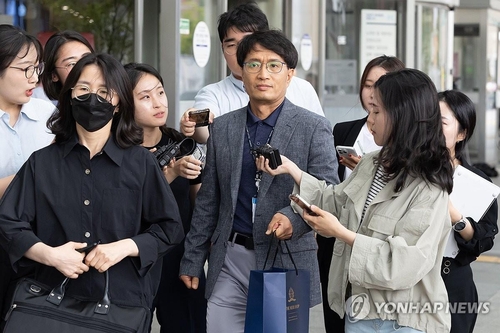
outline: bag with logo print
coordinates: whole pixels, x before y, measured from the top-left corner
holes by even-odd
[[[295,269],[285,269],[272,267],[271,269],[265,270],[266,265],[272,243],[272,238],[264,265],[264,270],[251,270],[250,275],[245,324],[245,333],[305,333],[309,332],[310,278],[309,270],[297,269],[287,245],[286,241],[284,241],[288,253]],[[279,242],[273,262],[273,266],[276,258]]]

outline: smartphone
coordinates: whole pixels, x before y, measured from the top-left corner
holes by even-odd
[[[289,196],[290,200],[294,201],[297,205],[308,212],[308,214],[315,216],[317,216],[318,215],[311,210],[311,205],[300,196],[301,195],[295,194],[290,194]]]
[[[338,155],[343,157],[347,158],[350,156],[348,155],[358,156],[358,154],[355,148],[353,147],[348,146],[344,146],[338,145],[340,146],[336,146],[336,148]]]
[[[195,127],[207,126],[209,123],[209,116],[210,110],[208,108],[204,109],[191,111],[188,112],[190,122],[191,121],[196,122],[196,126]]]

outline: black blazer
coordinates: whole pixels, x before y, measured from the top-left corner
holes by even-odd
[[[498,232],[497,218],[498,216],[498,207],[497,200],[494,200],[493,203],[480,221],[475,221],[471,218],[467,217],[474,229],[474,234],[472,239],[468,241],[465,241],[458,232],[454,232],[453,229],[455,239],[460,250],[459,254],[454,258],[462,265],[466,265],[476,260],[479,255],[484,252],[490,250],[493,246],[494,237]],[[461,159],[462,166],[491,182],[491,179],[478,169],[470,165],[465,161]]]
[[[333,131],[335,146],[343,145],[344,146],[353,146],[362,128],[367,121],[367,117],[352,121],[337,123],[334,127]],[[338,174],[341,182],[343,180],[345,172],[345,167],[339,163]],[[337,152],[337,160],[340,158]]]
[[[321,285],[323,301],[323,308],[325,323],[325,328],[327,333],[344,333],[344,319],[342,318],[330,308],[327,301],[328,297],[328,278],[335,240],[333,237],[329,238],[324,237],[318,234],[316,238],[318,245],[317,257],[318,259]],[[349,146],[353,146],[361,130],[367,119],[367,116],[366,118],[336,124],[333,130],[334,141],[335,146],[342,145]],[[341,182],[342,181],[345,173],[345,167],[339,163],[338,174]],[[337,153],[337,160],[339,159],[339,155]]]
[[[367,119],[367,117],[352,121],[338,123],[334,126],[333,133],[335,146],[342,145],[349,146],[353,146],[361,130]],[[327,238],[318,234],[316,238],[318,245],[318,250],[317,254],[320,267],[320,279],[322,283],[322,288],[324,288],[324,299],[326,299],[326,288],[328,281],[329,269],[332,257],[335,238]],[[341,182],[342,181],[345,173],[345,167],[339,163],[338,174]],[[327,307],[324,311],[330,313],[335,313]],[[339,155],[337,153],[337,160],[339,159]]]

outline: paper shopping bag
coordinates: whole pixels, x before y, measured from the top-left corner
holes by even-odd
[[[309,328],[309,316],[310,272],[307,270],[290,270],[277,268],[273,268],[269,270],[254,270],[250,271],[249,290],[247,305],[245,323],[245,333],[307,333]]]

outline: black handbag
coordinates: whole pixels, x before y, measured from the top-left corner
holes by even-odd
[[[105,271],[105,287],[103,299],[97,302],[80,300],[65,294],[65,290],[69,280],[68,277],[59,285],[52,289],[32,279],[26,278],[20,280],[15,289],[10,308],[5,317],[5,324],[4,333],[54,332],[85,333],[107,332],[111,333],[120,332],[148,332],[150,324],[150,310],[143,306],[131,306],[114,304],[110,302],[109,293],[109,273]]]

